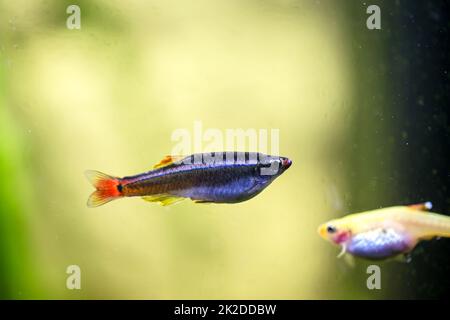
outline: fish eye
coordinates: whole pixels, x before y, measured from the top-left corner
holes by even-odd
[[[327,232],[331,234],[336,232],[337,230],[335,226],[330,225],[328,226],[327,227]]]

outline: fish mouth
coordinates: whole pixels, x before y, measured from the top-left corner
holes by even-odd
[[[282,157],[281,160],[281,164],[283,169],[285,170],[289,168],[292,165],[292,161],[288,158]]]
[[[327,239],[327,234],[326,227],[324,225],[320,225],[317,230],[318,233],[323,239]]]

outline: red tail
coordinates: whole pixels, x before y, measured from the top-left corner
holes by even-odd
[[[104,204],[115,199],[122,197],[122,193],[121,189],[120,178],[113,177],[97,171],[91,170],[87,170],[85,174],[87,178],[96,189],[90,196],[88,199],[87,206],[90,207],[96,207]]]

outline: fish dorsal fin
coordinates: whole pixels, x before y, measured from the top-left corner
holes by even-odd
[[[428,201],[428,202],[416,204],[410,205],[408,207],[416,211],[430,211],[432,208],[432,203]]]
[[[172,204],[176,203],[185,199],[186,198],[180,197],[179,197],[167,194],[157,194],[159,195],[143,196],[142,199],[149,202],[157,202],[163,206],[171,205]]]
[[[178,155],[174,156],[170,155],[167,155],[158,163],[153,166],[154,169],[156,169],[164,167],[172,164],[175,162],[182,160],[185,156]]]

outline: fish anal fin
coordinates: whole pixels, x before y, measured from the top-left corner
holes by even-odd
[[[156,169],[164,167],[172,164],[185,158],[185,156],[177,155],[167,155],[158,163],[153,166],[154,169]]]
[[[163,206],[167,206],[176,203],[185,199],[186,198],[180,197],[179,197],[167,194],[157,194],[159,195],[144,196],[142,199],[149,202],[157,202]]]
[[[418,211],[430,211],[432,208],[432,203],[428,201],[428,202],[421,203],[417,204],[409,205],[408,207],[411,209]]]
[[[400,254],[394,257],[393,260],[402,263],[410,263],[412,260],[412,256],[410,252],[406,253]]]

